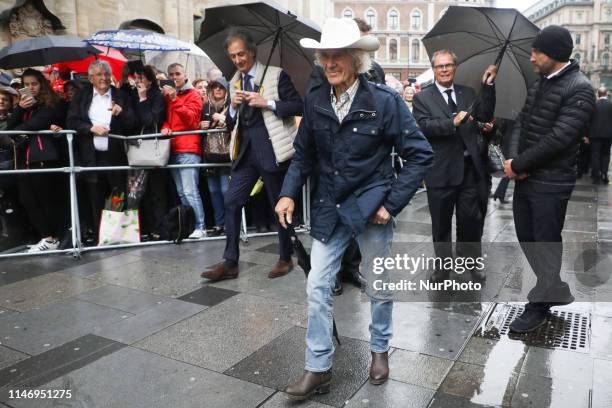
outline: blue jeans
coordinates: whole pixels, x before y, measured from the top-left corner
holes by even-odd
[[[305,369],[313,372],[323,372],[331,369],[334,350],[332,338],[333,324],[333,308],[331,291],[341,264],[342,257],[352,236],[352,231],[339,223],[326,244],[314,239],[311,254],[311,270],[308,277],[307,291],[308,309],[308,324],[306,338]],[[389,350],[389,341],[392,337],[392,292],[374,290],[374,280],[389,282],[389,276],[386,270],[381,274],[373,274],[373,258],[390,256],[390,251],[393,235],[393,220],[386,225],[368,224],[364,232],[356,237],[362,256],[362,274],[367,282],[365,290],[371,301],[370,347],[373,352],[381,353]]]
[[[214,212],[215,226],[220,227],[224,227],[224,217],[225,213],[224,198],[224,194],[228,191],[230,168],[216,168],[214,174],[208,174],[207,176],[208,188],[210,193],[212,206]]]
[[[171,174],[174,181],[181,204],[192,207],[195,213],[196,229],[205,229],[205,219],[204,210],[199,190],[199,168],[182,168],[180,169],[171,169]],[[192,153],[178,153],[172,155],[170,159],[170,164],[199,164],[201,160],[200,156]]]

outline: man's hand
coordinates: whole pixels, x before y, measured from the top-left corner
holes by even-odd
[[[172,101],[176,100],[177,94],[177,93],[176,89],[168,85],[164,85],[162,89],[163,94],[169,98]]]
[[[509,159],[509,160],[504,161],[504,172],[505,176],[511,179],[517,180],[521,180],[526,178],[527,176],[528,178],[528,173],[524,173],[516,174],[512,169],[511,164],[513,159]]]
[[[116,104],[113,100],[111,108],[109,109],[111,112],[112,116],[118,116],[122,111],[121,105]]]
[[[460,125],[468,113],[469,112],[463,111],[462,111],[458,113],[457,114],[453,119],[453,123],[455,127],[461,126]],[[470,116],[470,120],[473,120],[472,116],[471,118]]]
[[[57,125],[53,124],[50,126],[50,130],[57,133],[58,132],[63,130],[62,127],[61,127]]]
[[[268,101],[264,98],[259,93],[253,92],[248,92],[246,96],[246,99],[251,107],[260,108],[267,108],[268,106]]]
[[[590,141],[588,137],[583,137],[582,139],[583,143],[587,145],[590,144]]]
[[[161,129],[160,133],[165,136],[168,136],[172,134],[172,130],[169,128],[165,128]]]
[[[106,136],[110,130],[106,128],[106,127],[98,125],[95,125],[90,128],[91,133],[92,133],[97,136]]]
[[[482,82],[488,84],[488,85],[492,85],[494,81],[497,74],[497,67],[494,65],[490,65],[486,69],[482,79]]]
[[[245,92],[240,90],[236,90],[232,96],[231,103],[232,108],[237,109],[239,105],[240,105],[246,100],[245,96]]]
[[[382,204],[381,206],[373,216],[371,217],[370,222],[374,224],[379,224],[386,225],[392,217]]]
[[[211,122],[209,121],[201,121],[199,124],[199,128],[205,130],[210,128]]]
[[[35,104],[35,100],[33,96],[27,95],[29,96],[25,96],[20,99],[19,106],[23,109],[28,109],[34,105]]]
[[[283,228],[287,229],[287,223],[292,224],[292,217],[295,208],[295,204],[294,200],[288,197],[283,197],[279,199],[279,200],[275,208],[275,211],[278,217],[280,223]]]
[[[213,121],[213,125],[217,123],[224,127],[225,123],[226,118],[224,114],[218,113],[214,113],[212,116]]]

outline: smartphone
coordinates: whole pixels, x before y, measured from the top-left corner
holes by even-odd
[[[32,94],[29,88],[25,87],[19,89],[19,94],[20,92],[21,97],[31,97],[36,103],[36,100]]]
[[[164,80],[160,80],[160,87],[162,87],[162,88],[167,85],[172,87],[175,88],[176,88],[175,82],[173,80],[169,80],[168,79]]]

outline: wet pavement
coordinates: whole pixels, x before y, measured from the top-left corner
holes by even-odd
[[[338,407],[516,407],[553,408],[612,407],[612,284],[609,280],[612,236],[612,186],[593,186],[582,180],[577,186],[569,206],[563,239],[567,242],[562,272],[580,302],[555,309],[547,324],[534,336],[518,336],[507,332],[507,323],[520,311],[521,301],[535,279],[517,246],[512,219],[512,205],[490,202],[484,237],[496,255],[487,258],[487,279],[482,295],[434,302],[430,298],[395,303],[389,382],[375,387],[366,381],[370,357],[368,342],[369,306],[358,289],[346,283],[344,293],[335,299],[335,313],[342,344],[336,347],[331,392],[296,405],[280,390],[303,372],[306,324],[305,277],[299,267],[285,277],[269,281],[266,274],[277,259],[275,238],[253,238],[241,247],[240,278],[213,284],[199,278],[200,271],[218,261],[225,245],[223,241],[85,253],[80,261],[64,256],[35,257],[0,261],[0,407],[217,407],[240,408],[302,407],[309,408]],[[430,223],[425,194],[421,194],[399,215],[393,252],[419,254],[430,248]],[[23,389],[71,391],[71,399],[11,398],[10,392]]]

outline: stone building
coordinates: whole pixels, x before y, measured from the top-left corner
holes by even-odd
[[[581,61],[581,69],[591,78],[594,87],[602,85],[612,88],[612,68],[610,61],[612,54],[611,42],[612,30],[612,0],[596,0],[592,1],[580,0],[545,0],[537,3],[525,10],[523,14],[541,28],[552,24],[561,25],[569,29],[572,34],[575,46],[572,57]]]
[[[201,0],[16,0],[0,0],[0,49],[20,39],[48,34],[73,34],[85,38],[99,30],[125,28],[142,28],[172,35],[186,41],[193,42],[197,40],[206,7],[239,3],[241,1]],[[294,13],[312,20],[319,24],[329,15],[329,0],[276,0],[278,4],[289,9]],[[166,58],[186,62],[185,53],[172,53]],[[195,62],[190,62],[191,76],[200,75],[203,67],[193,66]]]
[[[371,33],[379,39],[381,46],[374,56],[386,71],[401,80],[418,76],[430,67],[427,53],[420,39],[428,32],[441,17],[449,6],[492,6],[492,0],[357,0],[349,1],[333,0],[333,15],[337,17],[360,17],[370,24],[373,28]]]

